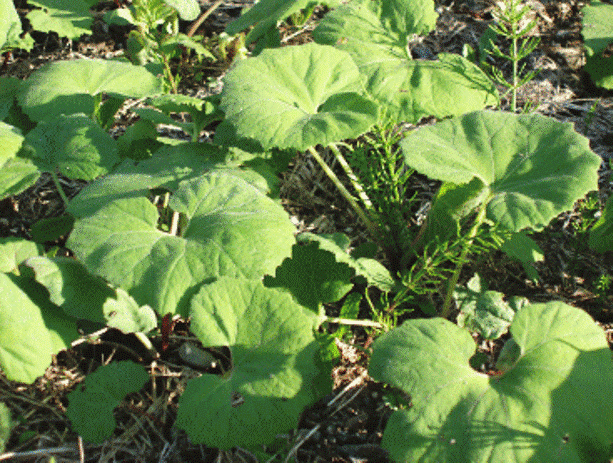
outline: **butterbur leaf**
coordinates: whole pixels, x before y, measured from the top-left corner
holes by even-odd
[[[296,244],[292,248],[292,257],[285,259],[281,265],[276,269],[275,278],[268,276],[264,279],[265,286],[288,289],[298,303],[308,308],[317,314],[323,309],[322,304],[340,300],[353,286],[351,279],[356,272],[346,264],[337,262],[333,253],[320,249],[318,242],[312,242],[305,245]]]
[[[224,450],[235,446],[248,447],[270,443],[279,434],[294,428],[303,409],[330,391],[329,365],[321,359],[321,348],[313,333],[314,315],[293,301],[290,295],[274,289],[265,288],[260,281],[237,279],[223,277],[214,283],[204,286],[192,300],[190,315],[192,320],[191,329],[205,347],[228,346],[232,356],[232,371],[222,376],[205,374],[190,381],[180,399],[176,426],[186,431],[191,441]]]
[[[582,22],[583,25],[582,32],[586,54],[586,60],[585,69],[590,75],[595,84],[601,87],[609,89],[613,89],[613,56],[607,51],[613,43],[613,7],[610,3],[597,0],[593,0],[587,5],[582,10],[583,17]]]
[[[14,158],[23,144],[24,138],[19,129],[10,125],[0,122],[0,167],[7,163],[10,159]]]
[[[366,0],[353,0],[325,16],[313,33],[316,43],[332,45],[351,54],[366,82],[366,90],[382,106],[382,115],[394,121],[416,122],[423,117],[432,115],[440,118],[451,115],[456,115],[497,103],[497,93],[494,85],[484,72],[461,56],[441,53],[437,61],[413,59],[407,44],[409,37],[415,34],[425,34],[434,28],[437,15],[432,0],[396,0],[381,2]]]
[[[50,296],[50,301],[60,307],[68,314],[76,318],[102,323],[119,329],[124,332],[147,332],[157,326],[157,319],[154,311],[149,307],[145,306],[141,307],[121,289],[112,289],[102,278],[91,275],[81,263],[71,258],[58,257],[51,259],[44,257],[35,257],[27,260],[24,266],[32,270],[37,281],[48,289]]]
[[[28,258],[38,256],[43,254],[43,247],[29,240],[12,237],[7,238],[0,238],[0,272],[8,273],[17,271],[19,265]]]
[[[31,44],[28,48],[26,41],[19,38],[22,32],[21,22],[12,0],[0,0],[0,15],[3,19],[0,23],[0,51],[7,50],[14,47],[25,48],[29,51]],[[29,35],[27,37],[32,40]]]
[[[25,113],[34,120],[52,119],[61,114],[67,115],[81,113],[91,115],[94,111],[94,96],[104,92],[112,96],[138,98],[162,94],[162,80],[143,67],[135,66],[125,62],[105,60],[82,60],[52,62],[35,71],[23,84],[18,99]]]
[[[479,275],[477,273],[467,284],[466,288],[458,286],[454,291],[453,295],[460,311],[457,321],[459,326],[466,327],[469,331],[478,333],[486,339],[497,339],[505,333],[513,319],[515,312],[512,308],[504,299],[504,295],[499,292],[487,290],[486,286],[482,286]]]
[[[469,332],[442,318],[411,320],[384,335],[375,342],[368,373],[376,380],[385,382],[400,389],[411,396],[413,407],[396,411],[389,420],[382,443],[394,460],[445,463],[518,462],[549,463],[555,461],[565,462],[608,461],[613,443],[613,369],[610,350],[602,329],[583,311],[559,302],[528,304],[516,314],[509,330],[516,345],[506,348],[503,371],[490,375],[477,372],[468,365],[475,351],[475,343]]]
[[[220,107],[225,112],[227,121],[235,127],[237,136],[256,139],[265,150],[275,147],[304,150],[317,144],[326,144],[357,136],[370,128],[377,120],[377,105],[361,95],[362,85],[358,70],[348,54],[330,47],[311,43],[306,45],[265,51],[257,57],[239,61],[224,79],[224,88]]]
[[[93,22],[93,17],[88,9],[99,2],[96,0],[28,0],[28,3],[41,7],[41,9],[35,9],[29,12],[26,16],[31,23],[33,28],[39,31],[48,32],[57,32],[60,36],[72,39],[77,39],[84,34],[92,35],[91,26]]]
[[[368,284],[376,287],[383,291],[390,291],[395,284],[393,278],[390,273],[381,263],[376,260],[371,258],[361,257],[356,258],[346,252],[351,240],[346,235],[339,233],[329,235],[323,234],[319,235],[310,233],[301,233],[297,238],[298,242],[318,242],[320,249],[333,253],[337,262],[346,264],[355,271],[356,274],[365,278]]]
[[[223,275],[259,278],[273,271],[282,260],[290,254],[294,228],[283,208],[247,182],[229,172],[213,171],[191,180],[182,182],[169,203],[169,208],[183,216],[183,224],[177,236],[158,230],[159,212],[147,198],[134,195],[125,199],[117,199],[98,209],[94,214],[77,221],[67,245],[92,273],[99,275],[130,293],[140,305],[149,305],[162,315],[167,313],[187,315],[189,300],[202,284]]]
[[[9,380],[31,383],[38,377],[42,375],[50,364],[52,355],[68,347],[78,336],[74,319],[68,316],[46,299],[45,289],[29,278],[0,273],[0,344],[0,366]]]
[[[551,219],[563,211],[571,209],[574,203],[590,191],[597,189],[598,171],[601,161],[600,157],[590,150],[588,140],[576,132],[571,123],[563,123],[537,114],[525,115],[485,111],[479,111],[441,122],[435,125],[414,131],[401,142],[405,162],[414,169],[431,178],[460,185],[465,184],[476,178],[482,182],[483,194],[481,203],[487,207],[487,218],[511,231],[519,231],[525,228],[541,229],[547,225]],[[480,197],[472,192],[471,197]]]
[[[101,128],[94,122],[83,114],[75,114],[68,116],[61,115],[53,120],[40,122],[26,137],[28,144],[34,149],[34,153],[31,157],[33,161],[41,171],[53,171],[57,169],[67,177],[86,180],[92,180],[101,175],[108,173],[120,160],[117,154],[117,147],[115,141]]]
[[[42,243],[54,241],[69,234],[73,227],[75,218],[72,215],[68,214],[61,215],[63,216],[40,219],[32,225],[30,232],[34,241],[38,243]]]
[[[117,424],[113,416],[113,411],[121,402],[127,394],[136,392],[142,388],[149,378],[148,374],[143,367],[129,361],[122,361],[99,367],[95,372],[87,376],[84,382],[68,395],[69,406],[66,413],[71,422],[73,430],[77,432],[85,441],[95,444],[100,444],[111,436]]]
[[[16,195],[33,185],[40,176],[40,172],[31,160],[18,157],[7,161],[0,170],[0,198]]]
[[[533,281],[537,281],[539,277],[534,265],[536,263],[544,260],[544,253],[534,240],[533,240],[522,231],[514,234],[502,244],[500,249],[511,258],[520,262],[528,277]]]

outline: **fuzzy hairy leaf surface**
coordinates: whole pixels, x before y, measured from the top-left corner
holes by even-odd
[[[68,395],[69,405],[66,413],[71,422],[73,428],[85,441],[96,444],[100,444],[111,436],[117,424],[113,416],[113,411],[121,402],[127,394],[140,390],[150,377],[143,367],[130,361],[120,361],[99,367],[95,372],[87,376],[84,382]]]
[[[191,180],[182,182],[170,200],[168,207],[184,216],[184,222],[177,237],[157,229],[159,215],[157,209],[147,198],[136,196],[115,200],[99,208],[94,214],[77,221],[67,244],[91,272],[128,291],[140,305],[149,305],[160,314],[172,313],[187,314],[190,299],[198,290],[201,285],[223,275],[259,278],[275,269],[284,258],[290,255],[294,228],[283,208],[255,187],[230,172],[213,171]]]
[[[479,111],[458,117],[412,132],[401,143],[406,163],[419,172],[431,178],[460,185],[468,183],[477,178],[481,183],[485,194],[477,195],[472,189],[470,197],[483,197],[481,204],[486,204],[488,219],[512,231],[519,231],[528,227],[538,230],[546,226],[552,218],[564,211],[572,208],[574,202],[592,190],[597,190],[598,170],[601,158],[591,151],[588,140],[576,132],[571,123],[563,123],[537,114],[519,115],[486,111]]]
[[[397,0],[382,2],[375,2],[368,0],[353,0],[325,16],[313,33],[316,42],[334,46],[351,54],[366,82],[366,90],[382,106],[382,115],[394,121],[416,122],[423,117],[433,115],[440,118],[451,115],[457,115],[498,103],[496,88],[485,73],[472,63],[458,55],[440,54],[438,60],[413,60],[407,41],[412,34],[425,34],[434,28],[437,16],[433,0]]]
[[[37,122],[46,118],[52,119],[61,114],[69,115],[79,113],[90,115],[94,112],[94,96],[104,92],[110,95],[137,98],[162,94],[162,80],[141,66],[134,66],[125,62],[94,59],[95,60],[60,61],[47,64],[33,73],[25,82],[18,97],[19,102],[28,116]]]
[[[235,127],[237,136],[256,139],[265,150],[275,147],[283,149],[292,148],[303,150],[318,144],[326,144],[357,136],[370,128],[377,120],[377,108],[375,103],[360,95],[362,86],[358,70],[348,54],[331,47],[311,43],[304,45],[264,51],[259,56],[238,62],[224,79],[224,88],[220,107],[226,113],[226,120]]]
[[[412,408],[395,412],[389,420],[382,443],[396,461],[412,461],[444,463],[482,463],[494,461],[548,463],[554,461],[574,462],[607,461],[613,440],[613,369],[610,351],[603,332],[585,312],[559,302],[527,305],[517,313],[509,329],[517,346],[501,374],[489,376],[471,369],[468,361],[475,351],[475,342],[467,331],[442,318],[410,320],[378,339],[375,343],[369,370],[374,379],[393,385],[411,396]]]
[[[232,370],[221,376],[205,374],[189,382],[180,400],[176,426],[186,431],[192,442],[223,449],[239,446],[249,447],[270,442],[279,434],[294,428],[303,409],[330,391],[329,365],[321,360],[321,344],[314,338],[313,327],[315,315],[294,302],[289,294],[265,287],[258,281],[223,277],[214,283],[204,286],[192,300],[190,314],[192,318],[191,329],[205,346],[229,346],[232,357]]]
[[[31,383],[38,377],[42,375],[50,364],[52,355],[69,347],[71,342],[79,337],[74,320],[49,301],[42,286],[28,278],[0,273],[0,344],[0,366],[9,380]]]

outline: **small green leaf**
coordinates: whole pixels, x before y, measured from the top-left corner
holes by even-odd
[[[481,281],[479,275],[475,274],[467,284],[466,289],[459,286],[454,290],[453,295],[460,311],[457,320],[459,326],[467,328],[469,331],[478,333],[486,339],[497,339],[503,335],[512,321],[515,314],[514,310],[505,302],[503,293],[487,290],[487,288],[481,285]]]
[[[202,284],[223,275],[259,278],[273,271],[282,260],[290,254],[294,229],[284,209],[253,186],[228,171],[219,170],[207,173],[191,180],[182,182],[168,204],[172,210],[183,215],[186,220],[177,237],[157,229],[159,213],[147,198],[133,194],[128,198],[115,200],[101,207],[92,215],[77,221],[67,245],[92,273],[99,275],[128,291],[140,305],[151,305],[159,314],[174,313],[187,314],[189,300]]]
[[[297,238],[298,242],[305,242],[314,241],[319,243],[320,248],[333,253],[337,262],[346,264],[350,267],[355,270],[356,274],[363,277],[367,280],[368,284],[376,287],[383,291],[389,291],[393,288],[395,283],[389,271],[379,262],[374,259],[363,257],[355,258],[347,253],[347,249],[350,243],[349,239],[346,235],[339,233],[328,235],[324,234],[318,235],[310,233],[301,233]]]
[[[61,115],[53,120],[40,122],[34,129],[27,134],[26,139],[35,152],[32,157],[33,161],[41,171],[47,171],[54,172],[57,168],[65,176],[77,179],[92,180],[101,175],[108,173],[120,160],[117,154],[117,147],[115,141],[101,128],[94,122],[83,114],[75,114],[68,116]]]
[[[30,383],[43,374],[51,362],[51,356],[61,350],[69,347],[71,342],[79,337],[74,319],[65,315],[60,309],[49,302],[43,287],[29,278],[0,273],[0,344],[0,366],[9,380]]]
[[[46,32],[56,32],[62,37],[67,37],[71,39],[78,39],[84,34],[92,35],[91,26],[93,22],[93,17],[89,10],[99,0],[28,0],[28,3],[41,7],[43,9],[35,9],[29,12],[26,17],[30,22],[35,30]]]
[[[11,237],[0,238],[0,272],[8,273],[17,271],[19,264],[31,257],[39,256],[43,254],[43,248],[32,241]]]
[[[23,83],[18,99],[25,113],[35,121],[55,118],[61,114],[69,115],[79,113],[90,115],[94,112],[94,96],[104,92],[112,96],[139,98],[161,94],[163,89],[161,79],[148,71],[144,67],[134,66],[126,62],[103,60],[84,60],[60,61],[47,64],[36,71]]]
[[[591,249],[598,252],[602,252],[613,251],[613,195],[608,199],[602,214],[602,215],[590,230],[588,244]]]
[[[536,263],[544,260],[544,253],[534,240],[527,236],[524,231],[514,234],[502,244],[500,249],[508,256],[513,259],[519,261],[526,272],[527,276],[533,281],[538,281],[539,277],[534,265]]]
[[[330,47],[311,43],[306,45],[267,50],[257,57],[240,61],[225,77],[221,105],[228,122],[234,125],[237,136],[251,138],[260,142],[265,150],[274,147],[304,149],[320,144],[326,144],[354,137],[368,130],[377,121],[377,106],[371,101],[360,95],[362,85],[358,70],[348,54]]]
[[[72,423],[72,427],[85,441],[95,444],[100,444],[111,436],[117,425],[112,412],[121,402],[127,394],[136,392],[142,388],[149,378],[149,376],[143,367],[128,361],[122,361],[99,367],[95,372],[86,377],[84,384],[80,385],[68,395],[69,404],[66,414]]]
[[[319,243],[312,242],[305,245],[297,244],[292,247],[292,257],[284,260],[282,264],[276,269],[275,277],[266,276],[264,280],[264,286],[288,289],[298,303],[308,308],[318,315],[323,308],[322,304],[338,301],[353,288],[352,278],[356,272],[346,264],[337,262],[333,253],[319,248]]]
[[[196,20],[200,13],[200,6],[197,0],[163,0],[165,4],[175,9],[178,13],[181,19],[185,21],[191,21]]]
[[[458,117],[412,132],[401,143],[407,164],[428,177],[459,185],[468,183],[476,177],[482,182],[485,194],[481,196],[487,207],[487,218],[511,231],[519,231],[527,227],[539,230],[546,226],[553,217],[566,210],[571,209],[575,201],[591,191],[597,189],[598,169],[602,160],[590,150],[588,139],[576,133],[571,123],[563,123],[537,114],[519,115],[498,112],[480,111]]]
[[[37,167],[33,164],[31,160],[17,157],[5,163],[0,170],[0,198],[19,194],[20,193],[34,184],[41,174]]]
[[[368,373],[376,380],[385,382],[400,389],[411,396],[413,407],[395,412],[389,420],[382,443],[396,461],[414,461],[440,463],[530,462],[534,463],[608,461],[613,443],[613,370],[610,351],[602,329],[583,311],[559,302],[527,305],[517,313],[509,329],[516,346],[507,348],[503,365],[506,370],[491,376],[474,371],[468,363],[475,350],[475,342],[467,331],[442,318],[411,320],[384,335],[375,342]]]
[[[250,447],[271,442],[279,434],[294,428],[303,409],[330,391],[329,365],[321,360],[321,347],[315,338],[312,330],[314,315],[294,302],[289,294],[264,287],[260,281],[240,280],[223,277],[214,283],[204,286],[193,299],[190,313],[192,320],[191,328],[205,347],[229,346],[232,358],[232,371],[221,377],[207,373],[189,382],[180,400],[176,426],[186,431],[191,441],[224,450],[237,446]]]
[[[4,19],[0,23],[0,52],[14,48],[23,48],[29,51],[32,47],[33,41],[28,34],[24,39],[20,38],[22,31],[21,22],[12,0],[0,0],[0,17]]]

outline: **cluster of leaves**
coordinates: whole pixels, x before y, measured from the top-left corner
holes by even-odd
[[[535,304],[505,298],[475,278],[464,288],[457,286],[460,271],[482,229],[500,229],[504,239],[493,244],[531,269],[540,251],[525,230],[539,230],[597,186],[599,159],[573,127],[539,115],[522,115],[481,110],[499,101],[494,85],[478,67],[458,55],[442,54],[435,60],[413,59],[407,38],[433,30],[436,19],[433,0],[352,1],[329,12],[312,33],[316,43],[261,51],[260,55],[238,62],[225,77],[221,99],[200,100],[178,95],[163,95],[163,82],[146,68],[119,61],[78,60],[45,65],[25,81],[0,78],[0,198],[23,191],[46,171],[91,182],[67,204],[65,220],[40,241],[71,233],[67,243],[75,259],[55,257],[36,243],[12,239],[2,240],[0,252],[0,364],[8,379],[30,383],[48,367],[52,356],[78,338],[77,323],[86,319],[93,330],[106,324],[127,332],[150,333],[165,314],[191,318],[191,329],[205,348],[225,346],[231,350],[232,368],[220,375],[209,371],[190,381],[181,398],[176,426],[186,431],[193,442],[224,449],[265,444],[296,425],[300,411],[330,390],[329,373],[334,357],[329,338],[318,329],[328,320],[322,304],[339,301],[355,288],[375,287],[385,294],[407,295],[407,275],[414,275],[416,255],[454,241],[462,243],[455,253],[441,318],[407,320],[375,341],[369,374],[411,395],[413,407],[395,412],[384,435],[384,445],[398,461],[589,461],[610,458],[613,441],[612,371],[604,334],[585,313],[561,303]],[[420,232],[394,250],[403,264],[392,273],[373,258],[377,247],[361,247],[348,254],[350,240],[344,235],[294,237],[294,229],[277,197],[277,175],[296,150],[311,152],[385,250],[385,209],[370,203],[367,186],[336,146],[378,127],[418,121],[425,115],[451,119],[405,134],[388,159],[408,177],[413,170],[443,183]],[[102,442],[115,429],[111,411],[126,394],[142,387],[148,377],[138,364],[120,363],[101,368],[70,396],[69,416],[75,430],[90,442]],[[314,2],[262,0],[228,29],[237,32],[256,23],[247,39],[266,43],[278,21]],[[475,347],[471,332],[494,339],[511,333],[493,372],[478,372],[470,366]],[[115,113],[127,98],[147,98],[151,107],[138,109],[141,121],[116,140],[107,135]],[[330,146],[359,195],[355,198],[316,152],[317,145]],[[170,122],[190,133],[191,141],[170,142],[156,134],[155,125]],[[203,127],[220,119],[213,144],[196,142]],[[591,236],[609,236],[611,213],[606,212]],[[461,308],[459,326],[445,319],[453,298]],[[177,124],[170,114],[188,112],[192,122]],[[0,407],[0,430],[8,428],[6,413]],[[169,197],[161,206],[150,199],[157,194]],[[354,303],[345,303],[346,314],[356,313]],[[8,27],[6,44],[15,38]]]

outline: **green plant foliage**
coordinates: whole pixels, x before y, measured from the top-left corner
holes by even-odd
[[[111,436],[117,424],[113,416],[113,411],[121,402],[127,394],[136,392],[142,388],[149,378],[149,376],[143,367],[132,362],[122,361],[99,367],[95,372],[87,376],[84,382],[68,395],[69,405],[66,413],[71,422],[73,428],[85,441],[96,444],[100,444]]]
[[[467,284],[466,288],[458,286],[454,292],[454,297],[460,311],[457,320],[459,326],[467,328],[470,332],[476,332],[486,339],[498,339],[506,332],[516,313],[528,300],[524,298],[514,297],[507,303],[504,299],[504,294],[496,291],[491,291],[482,283],[479,275],[475,274]]]
[[[613,57],[610,52],[610,47],[613,42],[613,5],[607,2],[597,0],[593,0],[583,8],[582,32],[586,54],[586,63],[584,68],[590,75],[595,84],[606,89],[613,89]]]
[[[356,275],[360,276],[366,279],[368,285],[374,286],[385,292],[393,290],[394,285],[394,280],[389,271],[379,262],[373,258],[367,257],[355,257],[347,252],[350,244],[350,240],[345,234],[337,233],[331,235],[321,234],[317,235],[312,233],[301,233],[297,238],[298,242],[318,242],[320,249],[333,253],[337,262],[346,264],[355,271]]]
[[[16,156],[23,144],[24,138],[19,129],[10,125],[0,122],[0,168],[5,165],[8,161]]]
[[[21,80],[14,77],[0,77],[0,121],[5,120],[9,114],[15,100],[15,96],[18,92]]]
[[[377,108],[375,104],[359,94],[362,86],[358,70],[348,54],[330,47],[312,43],[305,45],[265,51],[257,57],[238,62],[224,79],[224,88],[220,107],[226,113],[226,120],[233,124],[239,137],[252,138],[260,142],[265,150],[275,147],[283,149],[292,148],[303,150],[318,144],[326,144],[357,136],[370,128],[377,120]]]
[[[588,244],[591,249],[598,252],[602,252],[613,251],[613,196],[608,199],[604,209],[602,215],[594,225],[590,231]]]
[[[0,0],[0,17],[4,19],[0,23],[0,53],[14,48],[21,48],[30,51],[34,43],[33,40],[29,34],[22,38],[20,37],[22,32],[21,22],[12,0]]]
[[[0,238],[0,272],[9,273],[11,272],[16,273],[19,265],[28,258],[42,255],[43,251],[42,247],[31,241],[12,237]]]
[[[266,179],[252,171],[238,169],[236,163],[226,162],[229,152],[218,147],[202,143],[188,143],[177,146],[165,146],[156,151],[154,155],[149,159],[136,163],[132,161],[125,161],[110,175],[100,178],[86,186],[77,196],[70,201],[68,211],[76,217],[83,217],[92,215],[100,208],[117,199],[142,197],[148,194],[149,189],[155,188],[175,192],[178,188],[181,181],[198,178],[203,172],[219,170],[243,179],[264,193],[269,193],[270,185]]]
[[[11,415],[10,411],[4,402],[0,402],[0,453],[4,452],[6,443],[10,436],[12,426],[11,419]]]
[[[298,303],[308,308],[316,314],[320,314],[323,310],[322,304],[338,301],[353,288],[353,284],[350,279],[355,275],[355,271],[346,264],[337,262],[333,253],[320,249],[318,242],[311,242],[305,245],[296,244],[292,248],[292,257],[284,260],[282,264],[276,269],[275,277],[265,276],[264,285],[268,287],[287,288]]]
[[[35,30],[46,32],[55,32],[61,36],[76,40],[83,34],[92,35],[91,26],[93,22],[93,17],[89,10],[93,6],[100,2],[97,0],[28,0],[28,3],[42,8],[30,11],[26,16]]]
[[[191,328],[204,346],[229,346],[232,357],[232,371],[222,376],[205,374],[190,381],[180,400],[176,426],[186,431],[191,441],[222,449],[228,449],[237,446],[249,447],[270,442],[279,434],[294,428],[303,409],[331,390],[328,364],[322,361],[320,343],[315,339],[312,327],[315,315],[294,302],[290,295],[274,289],[266,288],[258,281],[222,277],[214,283],[204,286],[192,300],[190,314],[192,318]]]
[[[133,299],[121,289],[113,289],[102,279],[88,273],[83,264],[71,258],[57,257],[51,259],[44,257],[35,257],[28,260],[23,264],[34,272],[34,278],[48,290],[51,302],[60,307],[68,314],[73,317],[101,323],[119,329],[125,333],[136,332],[147,332],[157,327],[157,318],[155,312],[148,306],[139,307]]]
[[[248,44],[256,41],[266,35],[269,30],[275,28],[279,22],[298,12],[303,9],[307,9],[317,4],[324,4],[332,8],[338,6],[341,2],[338,0],[261,0],[242,14],[239,18],[232,22],[226,27],[225,32],[229,35],[234,35],[250,27],[255,25],[248,34],[244,42]]]
[[[488,77],[475,65],[458,55],[440,54],[438,61],[413,59],[407,45],[408,39],[414,34],[425,34],[434,28],[436,16],[433,0],[397,0],[384,2],[365,0],[354,0],[329,13],[312,33],[316,42],[334,46],[350,53],[366,80],[366,90],[381,105],[383,116],[395,122],[400,121],[415,122],[425,116],[433,115],[440,118],[451,115],[457,115],[498,103],[496,88]]]
[[[87,60],[61,61],[45,65],[33,73],[23,84],[18,99],[25,113],[35,121],[55,118],[61,114],[67,115],[81,113],[92,115],[97,108],[94,97],[104,92],[112,96],[138,98],[156,95],[162,93],[162,81],[143,67],[134,66],[126,62],[102,60]]]
[[[486,111],[481,111],[458,117],[412,132],[401,143],[407,165],[431,178],[460,185],[473,181],[482,183],[480,189],[486,193],[481,201],[487,208],[487,218],[511,231],[519,231],[527,227],[538,229],[545,227],[554,216],[573,207],[574,202],[592,190],[596,190],[600,158],[590,150],[588,140],[574,131],[573,125],[538,115],[520,115]],[[471,197],[478,197],[472,190]]]
[[[26,136],[26,141],[35,151],[29,156],[40,171],[53,172],[57,171],[70,178],[92,180],[101,175],[108,173],[120,160],[117,154],[117,146],[115,142],[100,126],[83,114],[73,114],[69,116],[60,115],[52,120],[42,121],[31,131]]]
[[[539,280],[538,272],[533,265],[544,260],[544,253],[534,240],[528,237],[526,233],[523,231],[518,233],[514,233],[511,237],[503,242],[500,248],[507,256],[520,262],[528,277],[533,281]]]
[[[191,21],[196,20],[200,13],[200,6],[197,0],[164,0],[164,3],[169,6],[176,10],[178,14],[181,19],[187,21]]]
[[[229,172],[214,171],[180,184],[168,205],[170,209],[183,215],[184,219],[177,237],[157,229],[159,214],[155,206],[142,196],[115,200],[101,207],[93,214],[77,221],[67,245],[91,272],[128,291],[139,304],[152,306],[159,314],[176,313],[186,315],[190,298],[202,284],[223,275],[259,278],[272,271],[290,252],[294,229],[283,208],[247,182]]]
[[[32,225],[30,231],[33,241],[43,244],[44,243],[54,241],[64,236],[67,236],[73,228],[75,218],[69,214],[65,214],[58,217],[52,217],[39,220]]]
[[[73,318],[68,316],[58,307],[50,303],[46,297],[44,288],[29,278],[0,273],[0,340],[0,366],[9,380],[31,383],[44,372],[51,362],[51,356],[68,347],[79,335]]]
[[[559,302],[526,305],[516,315],[509,329],[517,346],[504,355],[513,362],[504,372],[490,376],[470,369],[469,360],[475,350],[475,342],[467,331],[442,318],[410,320],[375,341],[369,372],[374,379],[393,385],[411,396],[413,407],[395,412],[388,422],[382,444],[396,461],[467,463],[499,461],[523,463],[529,461],[533,463],[607,461],[613,444],[613,373],[610,351],[603,332],[586,313]]]

